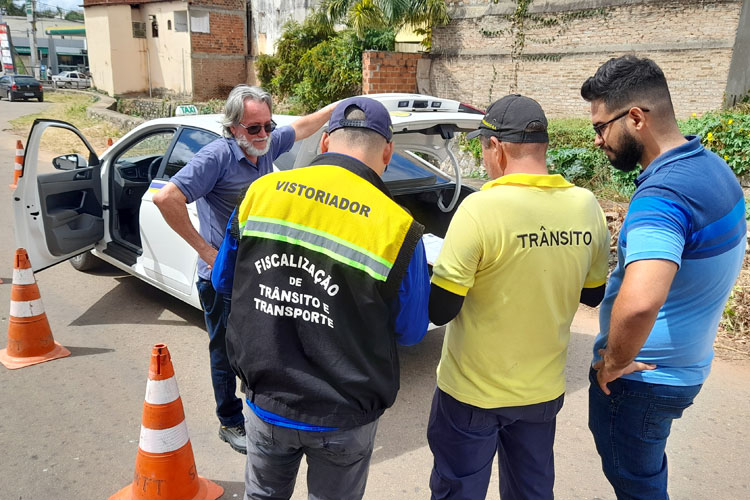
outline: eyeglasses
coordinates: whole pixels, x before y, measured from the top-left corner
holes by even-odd
[[[258,134],[262,128],[266,133],[270,134],[276,128],[277,124],[272,120],[264,125],[257,124],[251,125],[246,125],[239,123],[238,125],[246,130],[248,134],[253,135]]]
[[[603,139],[603,134],[607,126],[612,123],[618,120],[627,115],[632,107],[619,114],[613,118],[603,123],[597,125],[593,125],[593,128],[597,136]],[[649,112],[649,109],[645,108],[639,107],[643,112]]]

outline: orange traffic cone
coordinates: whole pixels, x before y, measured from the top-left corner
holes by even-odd
[[[70,352],[66,348],[55,342],[46,315],[26,251],[21,248],[16,250],[12,283],[7,348],[0,350],[0,362],[11,370],[63,357],[69,356]]]
[[[13,183],[8,186],[12,189],[16,189],[18,180],[21,176],[23,169],[24,157],[25,153],[23,147],[22,141],[17,139],[15,160],[14,169],[14,176]]]
[[[152,351],[142,417],[142,423],[133,482],[112,496],[108,500],[217,500],[224,492],[222,487],[202,477],[198,476],[180,397],[169,352],[165,344],[156,344]]]

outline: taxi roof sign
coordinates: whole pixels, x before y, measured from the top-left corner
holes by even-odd
[[[191,105],[178,105],[175,110],[175,116],[198,115],[198,110],[195,105],[189,104]]]

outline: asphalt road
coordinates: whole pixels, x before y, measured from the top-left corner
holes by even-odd
[[[36,277],[55,339],[70,349],[71,357],[13,371],[0,367],[0,500],[102,500],[132,481],[151,346],[166,342],[171,352],[199,474],[221,484],[226,489],[222,499],[242,498],[244,458],[219,440],[209,377],[207,342],[201,312],[108,266],[92,274],[76,272],[67,262],[38,273]],[[750,499],[750,362],[715,361],[713,372],[693,407],[675,424],[669,444],[670,490],[672,499]],[[426,443],[425,430],[443,331],[432,331],[420,345],[401,349],[402,387],[396,405],[381,418],[366,497],[374,500],[429,498],[428,481],[432,458]],[[582,307],[574,323],[568,363],[568,388],[565,405],[559,416],[556,446],[556,497],[563,500],[610,499],[615,498],[600,470],[599,461],[586,425],[587,367],[596,326],[596,312]],[[0,266],[0,346],[5,348],[15,243],[10,209],[11,192],[4,183],[11,180],[16,137],[6,132],[8,119],[44,109],[46,104],[2,101],[0,110],[0,207]],[[303,469],[294,499],[306,498]],[[487,498],[499,498],[495,474]]]

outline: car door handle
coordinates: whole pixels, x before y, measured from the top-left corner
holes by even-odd
[[[91,171],[87,171],[85,172],[81,172],[77,173],[74,177],[74,180],[86,180],[91,179]]]

